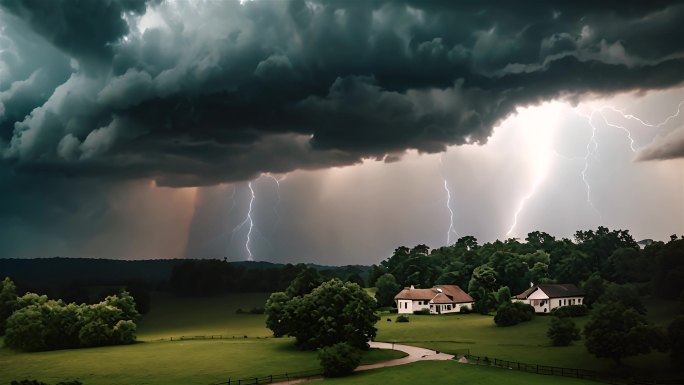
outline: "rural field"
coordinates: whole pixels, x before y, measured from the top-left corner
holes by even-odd
[[[598,359],[587,352],[582,340],[574,342],[569,347],[553,347],[545,334],[552,317],[546,316],[536,316],[530,322],[526,322],[510,327],[497,327],[493,321],[493,317],[476,314],[430,315],[411,315],[409,323],[386,322],[386,318],[395,319],[397,315],[384,313],[378,325],[377,340],[404,343],[460,355],[469,352],[476,355],[534,364],[622,373],[626,370],[642,376],[682,376],[682,369],[672,365],[668,356],[657,352],[624,359],[625,367],[617,368],[610,359]],[[679,302],[656,299],[644,298],[643,302],[647,305],[649,322],[666,327],[676,314]],[[586,316],[573,319],[581,329],[590,317]]]
[[[262,315],[235,314],[238,308],[245,310],[263,306],[267,293],[218,296],[211,298],[177,298],[166,295],[155,295],[151,312],[139,323],[138,342],[134,345],[28,353],[15,352],[6,348],[0,349],[0,384],[8,384],[11,380],[33,378],[50,383],[77,378],[87,385],[126,384],[207,384],[241,378],[319,369],[316,353],[297,350],[289,338],[271,338]],[[491,317],[473,314],[442,316],[410,316],[410,323],[387,322],[387,318],[394,319],[397,314],[382,314],[377,340],[410,344],[447,352],[462,354],[470,349],[473,354],[540,364],[600,370],[615,370],[611,361],[594,359],[587,353],[581,340],[566,348],[550,347],[545,334],[550,317],[535,317],[533,321],[508,328],[495,327]],[[355,375],[350,378],[323,381],[329,383],[369,384],[390,381],[399,384],[414,384],[428,376],[437,384],[457,381],[464,384],[501,383],[502,379],[511,384],[548,383],[548,377],[493,368],[460,365],[454,362],[422,362],[400,367],[388,368]],[[625,360],[628,367],[645,375],[656,371],[661,375],[675,372],[665,355],[652,354]],[[362,364],[402,357],[402,352],[374,350],[366,353]],[[671,303],[661,301],[651,306],[653,321],[666,320],[674,309]],[[209,340],[176,340],[182,336],[188,337],[220,335],[228,338]],[[554,384],[579,384],[588,382],[554,377]],[[578,324],[586,323],[586,318],[579,318]]]

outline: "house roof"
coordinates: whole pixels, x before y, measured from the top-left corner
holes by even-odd
[[[585,292],[578,288],[573,284],[538,284],[540,285],[535,285],[529,288],[522,293],[515,296],[512,298],[519,299],[526,299],[533,293],[538,289],[542,290],[549,298],[559,298],[568,297],[585,296]]]
[[[405,288],[394,297],[395,299],[414,300],[431,300],[438,292],[433,289],[419,289]]]
[[[395,300],[420,300],[431,301],[434,303],[456,303],[473,302],[474,300],[457,285],[439,285],[429,289],[425,289],[405,288],[394,297]]]
[[[440,288],[446,294],[451,297],[454,303],[473,302],[475,301],[470,295],[466,293],[457,285],[439,285],[435,288]]]

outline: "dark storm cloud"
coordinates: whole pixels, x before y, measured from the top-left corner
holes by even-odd
[[[555,98],[576,99],[587,93],[609,94],[623,91],[670,88],[684,82],[684,49],[678,36],[684,36],[684,4],[677,2],[599,2],[585,3],[551,2],[527,3],[525,7],[509,2],[481,4],[413,1],[379,2],[258,1],[250,2],[175,2],[147,5],[148,19],[137,17],[147,9],[144,1],[76,2],[1,2],[8,25],[3,34],[18,61],[34,57],[10,44],[19,28],[32,27],[36,44],[46,41],[58,49],[55,62],[44,61],[29,75],[0,71],[0,113],[0,139],[6,163],[18,172],[123,178],[152,177],[161,185],[194,186],[249,179],[263,172],[283,172],[351,164],[363,158],[394,159],[408,149],[437,153],[452,144],[485,143],[496,124],[520,107]],[[64,57],[72,57],[71,74],[64,77]]]
[[[35,31],[57,47],[78,58],[85,59],[105,58],[112,55],[111,45],[129,32],[128,24],[124,18],[125,13],[136,14],[144,13],[148,0],[118,0],[100,1],[78,0],[53,0],[49,1],[35,0],[1,0],[0,5],[6,10],[22,19],[32,27]]]

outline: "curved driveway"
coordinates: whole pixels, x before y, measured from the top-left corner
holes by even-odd
[[[441,353],[431,350],[413,346],[382,342],[371,341],[369,344],[371,348],[388,349],[398,350],[406,353],[409,355],[402,358],[360,366],[355,369],[356,372],[380,368],[407,364],[419,361],[436,360],[449,360],[455,357],[449,354]],[[271,383],[274,385],[287,385],[298,384],[321,379],[324,376],[316,376],[308,379],[299,379],[281,382]]]
[[[379,342],[371,341],[369,344],[371,348],[390,349],[402,351],[408,354],[408,356],[402,358],[366,365],[359,366],[355,371],[361,371],[378,368],[401,365],[419,361],[432,360],[449,360],[454,358],[454,356],[449,354],[441,353],[431,350],[413,346],[396,344],[384,342]]]

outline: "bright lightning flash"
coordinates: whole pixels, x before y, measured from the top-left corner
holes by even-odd
[[[659,123],[652,124],[634,115],[625,113],[625,111],[612,106],[602,106],[598,108],[593,108],[589,115],[585,115],[575,109],[577,114],[587,119],[588,123],[592,129],[592,133],[587,145],[587,151],[584,158],[584,167],[581,173],[582,179],[586,187],[587,201],[590,206],[600,217],[601,214],[594,205],[591,199],[591,186],[587,178],[587,171],[588,171],[591,157],[596,157],[597,153],[598,145],[595,138],[597,128],[594,124],[594,116],[599,115],[606,126],[616,128],[624,131],[630,143],[630,148],[632,152],[636,152],[635,141],[629,129],[621,125],[615,123],[611,123],[605,115],[604,111],[611,111],[616,113],[626,120],[634,120],[643,126],[656,129],[661,128],[680,115],[684,100],[678,104],[677,111]]]
[[[451,207],[451,194],[446,176],[442,172],[443,176],[444,187],[447,197],[446,206],[450,214],[450,225],[447,232],[447,245],[451,245],[451,239],[452,233],[456,239],[459,236],[455,229],[454,222],[454,213]],[[440,163],[444,168],[444,164],[443,162],[445,153],[440,158]]]
[[[518,223],[518,219],[528,200],[535,195],[539,187],[547,175],[549,170],[553,153],[551,145],[557,122],[561,105],[557,102],[536,107],[523,109],[518,109],[518,113],[517,120],[519,121],[523,131],[526,145],[522,152],[528,155],[528,162],[532,170],[533,180],[528,192],[519,202],[513,217],[513,222],[506,234],[507,237],[513,234]]]
[[[232,230],[232,234],[243,227],[248,226],[247,236],[245,242],[245,249],[248,254],[248,261],[253,261],[252,244],[253,233],[260,233],[254,223],[252,212],[256,198],[253,182],[254,182],[262,177],[270,178],[276,183],[277,195],[277,201],[273,208],[273,210],[277,218],[276,226],[280,218],[277,208],[280,203],[280,182],[286,179],[286,175],[279,177],[277,177],[269,173],[270,174],[263,174],[258,178],[249,182],[248,187],[250,191],[250,198],[247,215],[246,215],[245,219]],[[235,190],[230,198],[234,200],[230,210],[231,212],[236,201],[234,198],[235,194]],[[262,233],[260,237],[264,238]]]

